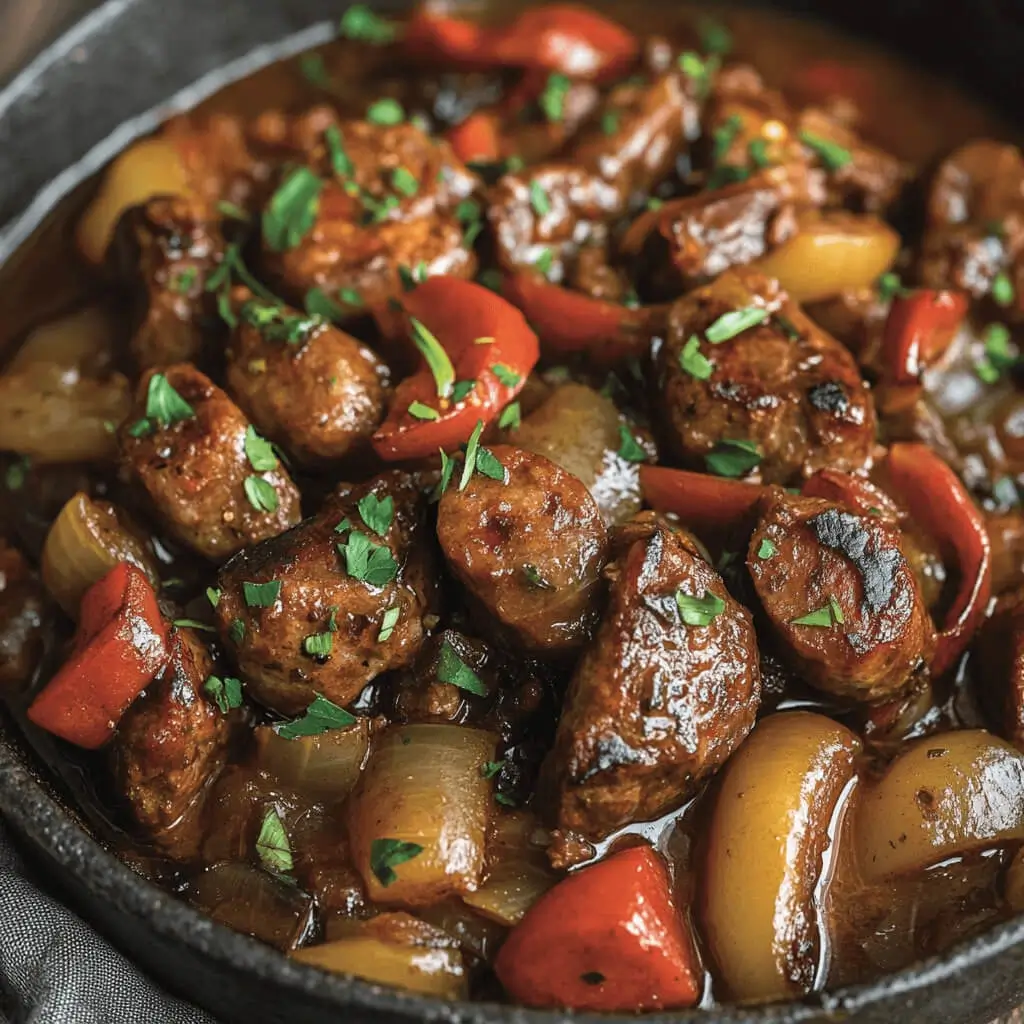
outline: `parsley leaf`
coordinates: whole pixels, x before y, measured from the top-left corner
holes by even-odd
[[[239,679],[232,677],[221,678],[211,674],[203,683],[203,691],[216,705],[222,713],[227,714],[230,710],[240,707],[242,703],[242,685]]]
[[[756,442],[737,439],[723,439],[716,444],[710,453],[705,455],[705,463],[709,471],[719,476],[735,478],[743,476],[760,464],[762,457]]]
[[[400,617],[401,611],[398,606],[388,608],[383,615],[377,641],[382,643],[388,641],[392,635]]]
[[[294,863],[288,836],[279,812],[275,807],[269,807],[265,813],[256,842],[256,851],[264,868],[273,874],[285,874],[293,870]]]
[[[799,133],[801,141],[815,152],[827,170],[835,172],[852,162],[852,155],[849,150],[835,142],[810,132],[803,131]]]
[[[379,126],[394,126],[403,122],[405,118],[405,111],[401,104],[393,98],[382,98],[372,103],[366,113],[366,120]]]
[[[338,543],[338,550],[345,557],[346,570],[351,577],[374,586],[383,587],[395,579],[399,568],[389,548],[375,543],[363,533],[354,529],[349,535],[346,543]]]
[[[438,491],[439,495],[444,493],[451,481],[455,466],[455,460],[448,456],[443,450],[440,450],[441,468],[441,474],[438,486]]]
[[[254,427],[251,425],[247,427],[244,443],[245,452],[252,468],[258,472],[270,472],[278,467],[279,461],[270,443],[258,434]]]
[[[328,731],[347,728],[355,724],[358,719],[343,708],[317,693],[302,716],[291,721],[275,727],[277,734],[283,738],[290,740],[305,736],[316,736]]]
[[[763,538],[760,542],[757,551],[758,558],[765,560],[769,559],[777,553],[777,547],[769,538]]]
[[[481,765],[480,772],[481,776],[486,779],[491,779],[497,776],[502,770],[506,762],[504,760],[500,761],[486,761]]]
[[[549,122],[561,122],[564,116],[565,101],[571,86],[571,80],[566,76],[559,73],[554,73],[549,76],[538,101],[540,108]]]
[[[243,485],[246,496],[250,504],[258,511],[272,513],[278,509],[279,505],[278,495],[273,485],[263,478],[256,475],[251,475],[245,478]]]
[[[325,659],[331,654],[333,646],[333,634],[329,631],[320,633],[312,634],[306,636],[303,641],[303,649],[304,653],[312,657],[320,659]]]
[[[455,372],[449,355],[435,336],[416,317],[410,317],[410,325],[414,344],[425,360],[434,378],[438,396],[443,398],[450,396],[455,377]]]
[[[418,400],[414,400],[408,407],[407,412],[412,416],[417,419],[428,421],[437,421],[440,417],[440,413],[435,409]]]
[[[215,628],[208,623],[192,618],[179,618],[173,620],[173,625],[178,628],[190,628],[205,632],[216,632]]]
[[[685,344],[679,355],[679,364],[681,369],[700,380],[706,380],[710,378],[713,372],[713,364],[700,352],[700,341],[697,335],[692,335]]]
[[[399,865],[413,859],[423,852],[423,847],[416,843],[390,838],[381,838],[371,841],[370,858],[370,866],[373,873],[383,887],[387,887],[397,881],[398,877],[394,868]]]
[[[830,627],[834,623],[842,625],[845,621],[843,611],[837,600],[833,595],[829,595],[828,601],[820,607],[800,617],[791,620],[791,624],[825,628]]]
[[[722,315],[711,324],[705,332],[705,336],[710,343],[717,344],[733,338],[750,328],[758,325],[769,319],[769,312],[765,309],[757,307],[746,307],[742,309],[731,311]]]
[[[603,113],[600,122],[602,133],[607,136],[613,135],[619,129],[620,120],[618,112],[610,110]]]
[[[1004,272],[1000,272],[992,281],[991,290],[991,295],[994,302],[1001,307],[1008,307],[1013,304],[1015,297],[1015,289],[1008,275]]]
[[[285,342],[291,344],[297,344],[305,342],[311,334],[323,327],[325,322],[319,315],[288,312],[282,305],[258,300],[251,300],[244,303],[240,311],[241,318],[247,323],[256,328],[265,339],[272,342]]]
[[[218,606],[222,593],[221,589],[212,586],[205,589],[206,596],[211,606],[215,608]]]
[[[337,303],[321,288],[315,286],[307,291],[304,300],[304,309],[312,316],[320,317],[324,320],[337,323],[345,318],[345,310]]]
[[[733,45],[732,35],[728,28],[722,23],[710,17],[700,18],[698,26],[702,49],[707,53],[722,56],[731,52]]]
[[[619,457],[630,463],[640,463],[646,461],[648,455],[628,427],[624,424],[619,424],[620,445],[618,451]]]
[[[170,285],[172,290],[180,294],[188,294],[198,279],[198,269],[193,266],[185,268],[176,274],[171,279]]]
[[[492,372],[502,385],[509,387],[514,387],[518,385],[522,379],[521,375],[515,372],[507,366],[500,363],[495,363],[490,368]]]
[[[272,251],[281,252],[295,248],[312,228],[318,214],[320,194],[323,186],[323,180],[307,167],[296,167],[289,172],[273,195],[263,215],[262,225],[264,238]]]
[[[319,88],[326,88],[330,83],[329,75],[323,57],[320,53],[313,52],[300,55],[298,60],[300,72],[310,84]]]
[[[518,429],[521,425],[522,420],[521,415],[521,407],[519,402],[515,401],[506,406],[501,413],[498,420],[498,427],[501,429],[513,430]]]
[[[725,602],[709,591],[705,590],[704,596],[700,598],[685,593],[679,589],[675,596],[677,606],[682,620],[687,626],[702,627],[709,625],[725,608]]]
[[[391,175],[391,183],[393,188],[398,192],[407,197],[412,197],[416,195],[419,189],[419,183],[415,177],[408,169],[403,166],[396,167]]]
[[[464,491],[472,476],[475,467],[480,437],[484,427],[483,421],[478,421],[467,443],[464,466],[458,487],[459,491]]]
[[[451,394],[451,398],[453,403],[457,404],[461,402],[475,389],[477,382],[474,380],[463,380],[454,382]]]
[[[370,530],[382,537],[386,535],[392,524],[394,516],[394,499],[389,495],[379,499],[374,492],[369,492],[358,501],[357,508],[364,523]]]
[[[384,45],[392,42],[397,38],[399,26],[395,23],[382,18],[365,5],[358,2],[349,7],[343,15],[339,24],[339,34],[348,39],[366,42],[375,45]]]
[[[504,467],[498,458],[488,449],[482,447],[478,449],[475,469],[479,473],[491,479],[504,482],[506,478]]]
[[[243,594],[246,607],[271,607],[276,604],[280,594],[282,583],[278,580],[271,580],[264,583],[243,582]]]
[[[544,577],[536,565],[525,563],[522,567],[522,572],[524,577],[531,588],[539,590],[551,591],[556,589],[554,585]]]
[[[542,217],[551,212],[551,205],[548,196],[540,182],[534,179],[529,182],[529,193],[531,205],[536,214]]]
[[[193,407],[181,396],[162,373],[153,373],[148,384],[145,414],[148,421],[155,422],[162,428],[193,418],[195,414]]]
[[[486,696],[487,688],[477,675],[461,658],[448,640],[444,638],[440,648],[437,669],[437,676],[439,680],[479,696]]]
[[[244,621],[239,618],[235,618],[231,623],[228,630],[229,637],[236,646],[241,644],[245,637],[246,629]]]

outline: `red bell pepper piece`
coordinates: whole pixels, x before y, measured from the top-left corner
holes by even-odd
[[[431,12],[423,7],[412,16],[405,35],[406,50],[413,56],[465,70],[510,67],[541,69],[581,78],[608,80],[623,72],[637,59],[639,44],[635,36],[610,20],[584,7],[571,4],[551,4],[525,11],[508,25],[486,28],[465,20]]]
[[[917,443],[896,443],[891,446],[888,459],[888,469],[894,488],[916,522],[939,542],[947,559],[956,563],[959,575],[957,596],[942,625],[931,667],[933,676],[940,675],[952,666],[983,619],[992,588],[992,565],[991,544],[983,516],[956,475],[937,454],[925,445]]]
[[[527,270],[504,276],[502,294],[519,309],[538,332],[546,352],[558,358],[582,352],[603,365],[610,365],[632,355],[642,356],[649,348],[651,335],[664,315],[663,307],[629,308],[617,303],[595,298],[552,284],[539,274]]]
[[[867,479],[831,469],[818,470],[806,480],[801,490],[803,496],[824,498],[862,513],[874,512],[892,519],[898,518],[898,510],[891,498]]]
[[[496,974],[513,1000],[530,1006],[613,1012],[635,1012],[690,1007],[700,999],[703,978],[686,925],[671,901],[668,872],[662,860],[649,846],[638,846],[621,852],[570,875],[539,899],[510,934],[494,962]]]
[[[720,531],[741,524],[753,515],[759,503],[769,490],[764,486],[690,471],[642,465],[640,469],[640,483],[645,502],[657,511],[676,514],[685,525],[696,530]]]
[[[968,300],[964,293],[945,290],[920,289],[906,296],[898,296],[894,299],[885,324],[882,347],[883,375],[885,382],[896,385],[913,385],[919,382],[922,370],[941,356],[949,346],[959,329],[968,310]]]
[[[501,297],[479,285],[459,278],[440,276],[429,278],[403,297],[405,312],[421,321],[440,342],[451,360],[457,380],[476,382],[466,397],[457,402],[438,396],[435,378],[427,366],[398,384],[387,419],[372,437],[373,449],[385,460],[408,460],[436,455],[439,448],[449,452],[467,441],[479,421],[489,423],[520,392],[539,357],[539,342],[520,312]],[[408,411],[414,401],[438,411],[438,419],[419,419]]]
[[[156,596],[142,571],[128,562],[122,562],[86,591],[81,603],[79,623],[69,659],[35,699],[27,711],[28,718],[38,726],[81,747],[94,750],[109,740],[124,712],[167,663],[168,655],[167,627],[158,608]]]
[[[501,159],[502,143],[500,122],[497,114],[492,111],[476,111],[447,132],[447,138],[455,153],[464,163],[475,162],[496,162]]]

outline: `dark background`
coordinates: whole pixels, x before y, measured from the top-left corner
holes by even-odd
[[[25,62],[40,49],[44,43],[77,17],[97,4],[97,0],[0,0],[0,84],[7,80],[18,66]]]

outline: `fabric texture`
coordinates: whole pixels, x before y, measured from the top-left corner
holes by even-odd
[[[38,887],[0,821],[0,1024],[216,1024],[207,1014],[165,994],[78,917]]]

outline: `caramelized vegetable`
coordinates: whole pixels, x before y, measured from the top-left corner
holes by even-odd
[[[817,965],[818,927],[814,894],[822,869],[822,857],[830,842],[830,825],[838,800],[852,777],[860,742],[848,729],[822,716],[805,712],[790,712],[765,718],[726,766],[709,826],[703,883],[705,896],[702,918],[710,953],[731,999],[746,1003],[798,997],[811,989]]]

